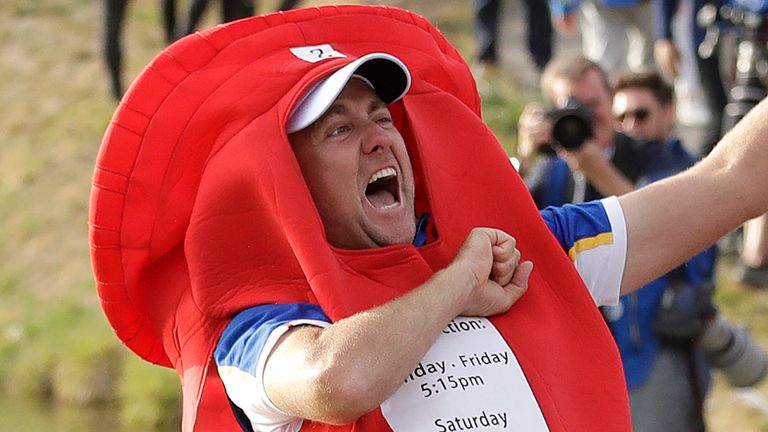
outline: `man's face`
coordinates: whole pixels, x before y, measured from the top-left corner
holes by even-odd
[[[674,125],[674,108],[672,104],[660,104],[650,89],[641,88],[628,88],[615,93],[613,104],[613,112],[618,128],[631,136],[650,141],[665,141],[672,132]]]
[[[373,89],[361,80],[352,78],[325,115],[304,130],[291,134],[289,138],[304,177],[324,225],[328,241],[334,246],[349,249],[364,249],[411,242],[415,234],[414,195],[413,172],[403,138],[394,125],[386,104],[378,98]]]
[[[562,103],[570,97],[577,99],[592,111],[593,119],[593,128],[594,138],[601,147],[607,147],[614,139],[613,119],[611,109],[612,94],[606,86],[599,72],[593,69],[588,69],[580,79],[570,82],[564,79],[559,79],[553,82],[552,95],[557,103]]]

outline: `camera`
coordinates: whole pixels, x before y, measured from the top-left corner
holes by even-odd
[[[554,144],[569,150],[575,150],[581,147],[587,139],[593,136],[592,115],[591,110],[575,98],[570,97],[563,104],[548,111],[547,115],[552,121],[552,136],[554,140]]]
[[[699,12],[697,18],[698,25],[706,29],[706,35],[698,50],[701,57],[708,58],[712,55],[720,38],[722,24],[736,35],[737,44],[735,62],[735,74],[724,111],[722,127],[723,132],[730,130],[755,106],[768,94],[766,86],[768,79],[768,52],[765,47],[768,40],[768,0],[729,0],[719,7],[712,4],[705,5]]]
[[[704,351],[710,364],[722,371],[730,384],[737,387],[747,387],[755,385],[764,378],[768,369],[768,357],[763,349],[754,340],[744,326],[735,327],[718,314],[705,328],[699,338],[699,344]]]

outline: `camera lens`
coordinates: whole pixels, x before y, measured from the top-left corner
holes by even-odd
[[[552,136],[556,145],[569,150],[574,150],[580,148],[587,139],[591,137],[593,133],[592,124],[592,113],[588,108],[575,98],[568,98],[562,106],[550,110],[548,114],[552,121]]]
[[[753,386],[763,379],[768,369],[768,357],[765,352],[754,340],[745,327],[735,327],[719,316],[707,326],[699,341],[711,364],[721,370],[730,384],[739,387]]]
[[[567,149],[578,149],[591,135],[591,124],[585,122],[583,118],[575,115],[567,115],[562,117],[557,121],[553,125],[552,135],[556,142],[561,146]]]

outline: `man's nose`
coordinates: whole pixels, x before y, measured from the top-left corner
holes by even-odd
[[[621,129],[627,132],[631,132],[635,127],[636,126],[636,122],[634,116],[628,115],[627,114],[619,123]]]
[[[365,154],[368,154],[380,151],[384,151],[392,146],[392,142],[391,137],[379,124],[374,121],[370,121],[365,124],[362,139],[362,149]]]

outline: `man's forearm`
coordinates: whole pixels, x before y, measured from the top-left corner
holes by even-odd
[[[634,184],[625,176],[608,160],[601,157],[597,157],[587,161],[582,161],[580,164],[581,169],[587,179],[596,189],[601,195],[606,196],[621,195],[633,191],[635,188]]]
[[[720,142],[709,156],[688,171],[660,181],[620,198],[628,229],[628,251],[622,291],[634,289],[670,270],[713,243],[719,238],[745,221],[768,211],[768,104],[765,100],[756,107],[730,132]]]
[[[292,330],[282,337],[267,360],[264,381],[267,394],[276,405],[291,415],[335,424],[351,422],[376,407],[393,394],[437,339],[450,320],[459,315],[489,316],[505,312],[526,291],[533,264],[527,261],[520,263],[520,254],[514,238],[501,231],[489,228],[475,228],[470,233],[451,264],[431,277],[428,281],[399,298],[341,320],[324,329],[306,326]]]
[[[432,276],[426,283],[403,296],[373,309],[359,313],[337,322],[325,329],[307,328],[296,329],[306,333],[287,342],[305,345],[306,358],[290,360],[291,356],[279,359],[271,357],[265,376],[265,385],[271,398],[284,401],[281,408],[297,416],[338,424],[354,421],[359,416],[375,408],[394,392],[432,345],[449,321],[459,314],[474,282],[471,272],[458,265],[452,265]],[[269,377],[281,376],[284,381],[286,373],[292,374],[296,387],[284,382],[271,388]],[[290,388],[292,395],[276,394]],[[296,388],[305,388],[296,394]]]

